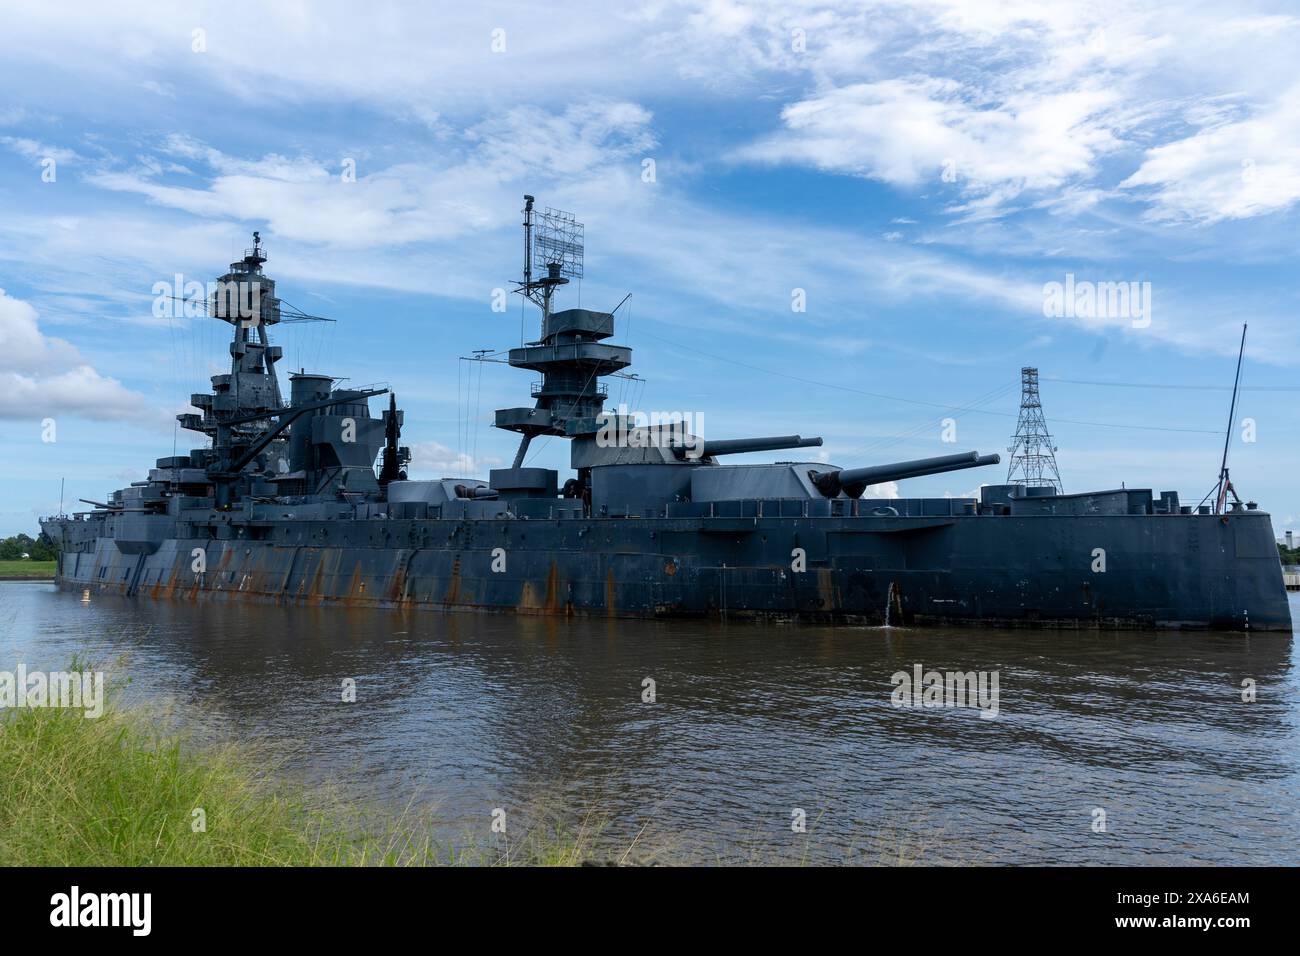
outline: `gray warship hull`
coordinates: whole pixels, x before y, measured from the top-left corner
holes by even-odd
[[[288,604],[648,618],[681,616],[874,625],[976,624],[1076,628],[1179,628],[1290,631],[1291,621],[1269,519],[1263,512],[1224,516],[886,515],[835,516],[779,515],[780,503],[752,502],[726,517],[618,518],[261,521],[214,513],[208,526],[154,529],[153,536],[71,519],[47,529],[64,540],[57,579],[62,588],[182,600],[231,600]],[[914,502],[927,511],[957,510],[961,500],[925,499]],[[803,570],[793,570],[790,556],[798,548],[807,555]],[[1097,570],[1097,548],[1105,552],[1104,570]],[[203,571],[194,571],[198,553],[204,554]]]
[[[551,209],[536,219],[532,197],[524,197],[525,269],[517,290],[542,309],[539,338],[508,351],[508,365],[536,373],[532,405],[496,410],[495,426],[521,436],[513,465],[474,478],[409,479],[404,467],[412,456],[400,443],[403,415],[388,388],[341,388],[333,376],[298,370],[284,398],[268,331],[282,321],[319,321],[277,299],[260,237],[213,287],[206,313],[233,326],[229,373],[211,376],[212,390],[194,394],[178,425],[206,437],[206,446],[158,459],[146,476],[82,513],[45,518],[41,526],[60,551],[56,581],[66,588],[144,597],[646,618],[682,616],[871,624],[1003,624],[1072,627],[1155,627],[1290,631],[1291,620],[1269,516],[1252,502],[1228,501],[1226,458],[1216,502],[1183,506],[1176,492],[1126,488],[1064,495],[1058,477],[982,486],[978,498],[871,498],[867,489],[922,476],[995,465],[1000,457],[970,452],[844,469],[819,460],[729,465],[726,456],[821,446],[822,439],[794,435],[707,440],[685,429],[686,420],[607,411],[605,377],[625,374],[632,349],[607,343],[616,330],[614,312],[552,308],[555,292],[581,273],[581,223]],[[529,444],[538,437],[567,439],[573,475],[562,482],[558,468],[527,467]],[[388,409],[375,418],[368,399],[388,393]],[[1035,369],[1024,368],[1039,426]]]

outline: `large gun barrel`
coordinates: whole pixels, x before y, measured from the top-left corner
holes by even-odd
[[[1000,463],[1000,454],[980,455],[977,451],[966,453],[837,471],[813,472],[809,475],[818,490],[828,497],[837,497],[842,490],[848,497],[857,498],[871,485],[915,477]]]
[[[784,449],[822,446],[823,442],[822,437],[803,438],[797,435],[737,439],[709,440],[703,442],[701,448],[701,456],[711,456]],[[677,446],[676,453],[681,458],[692,449],[688,446]]]

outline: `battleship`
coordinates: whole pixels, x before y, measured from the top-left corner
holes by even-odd
[[[194,394],[178,426],[206,437],[204,447],[162,458],[140,479],[84,511],[42,518],[42,530],[58,548],[57,584],[86,592],[118,592],[138,599],[235,600],[334,606],[648,618],[678,617],[893,626],[962,625],[1291,631],[1291,620],[1269,514],[1238,498],[1225,478],[1211,503],[1183,505],[1177,492],[1127,488],[1065,494],[1056,482],[1026,480],[982,485],[976,497],[872,497],[870,486],[997,464],[1001,457],[974,452],[847,468],[809,460],[746,464],[744,455],[819,447],[823,440],[800,435],[707,439],[678,421],[656,422],[606,408],[609,376],[626,375],[632,349],[614,344],[615,312],[555,307],[556,295],[582,270],[580,224],[525,197],[523,278],[514,289],[541,310],[539,338],[508,350],[508,365],[537,374],[528,405],[495,411],[495,426],[520,436],[512,464],[477,478],[409,478],[410,451],[400,443],[404,417],[390,389],[345,387],[334,376],[302,369],[289,375],[285,402],[270,333],[287,314],[264,267],[268,257],[259,235],[204,301],[207,314],[232,326],[229,373],[212,376],[210,392]],[[528,465],[530,444],[540,436],[568,440],[572,475]],[[388,394],[387,407],[372,415],[370,400]]]

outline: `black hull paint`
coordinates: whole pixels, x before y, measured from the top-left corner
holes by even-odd
[[[133,541],[94,522],[51,518],[45,529],[64,546],[56,579],[63,588],[145,596],[300,604],[647,618],[678,616],[846,624],[1030,626],[1064,628],[1172,628],[1291,631],[1291,618],[1268,515],[1255,512],[1222,516],[1192,515],[727,518],[655,519],[276,521],[251,525],[218,520],[210,536]],[[795,548],[803,551],[807,569],[797,572]],[[1098,549],[1104,551],[1105,571],[1096,570]],[[207,570],[195,572],[196,548]]]

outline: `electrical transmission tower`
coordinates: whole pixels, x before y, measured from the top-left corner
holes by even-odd
[[[1055,458],[1055,448],[1044,418],[1039,394],[1038,369],[1024,366],[1021,370],[1022,394],[1018,423],[1012,446],[1007,449],[1011,454],[1007,483],[1030,487],[1052,487],[1059,495],[1063,489]]]

